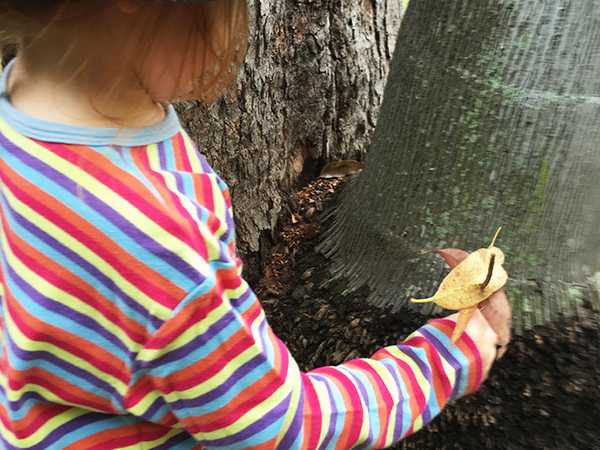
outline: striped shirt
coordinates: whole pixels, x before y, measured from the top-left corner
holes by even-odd
[[[229,189],[183,131],[172,106],[161,124],[139,130],[90,129],[45,122],[16,111],[5,95],[0,98],[0,297],[0,447],[7,449],[187,449],[214,448],[313,449],[383,448],[418,430],[434,418],[448,402],[477,389],[482,379],[481,356],[467,334],[454,346],[449,339],[454,323],[445,319],[430,321],[400,344],[383,348],[370,357],[302,373],[284,343],[274,335],[257,298],[242,276],[242,262],[236,252],[234,224]],[[4,88],[10,65],[1,79]]]

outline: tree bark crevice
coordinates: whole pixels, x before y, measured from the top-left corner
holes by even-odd
[[[377,0],[373,2],[374,16],[387,18],[378,28],[371,19],[366,19],[364,0],[320,0],[309,2],[262,0],[250,1],[251,36],[248,53],[237,84],[221,101],[209,106],[191,102],[178,105],[178,110],[184,124],[210,163],[230,186],[236,221],[239,253],[245,262],[244,274],[252,285],[258,278],[265,255],[269,254],[273,244],[272,233],[293,189],[309,176],[315,176],[322,165],[333,159],[362,159],[364,155],[381,101],[389,64],[389,56],[379,48],[395,38],[402,15],[402,4],[391,0]],[[386,42],[375,38],[375,33],[382,33]]]

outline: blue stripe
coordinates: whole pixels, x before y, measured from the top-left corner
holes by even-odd
[[[9,165],[32,183],[44,187],[44,190],[64,203],[78,215],[85,218],[100,231],[124,248],[134,257],[149,267],[165,276],[184,290],[202,281],[202,277],[197,270],[181,259],[179,255],[164,247],[140,228],[138,224],[133,224],[92,193],[86,191],[86,202],[82,201],[77,195],[74,180],[68,178],[53,168],[38,160],[33,161],[33,157],[4,139],[0,138],[0,143],[7,152],[20,155],[16,158],[5,153],[4,158]],[[44,169],[45,176],[30,167],[30,164],[39,165]],[[50,173],[60,179],[59,184],[49,177]],[[106,210],[110,217],[99,213],[99,211]],[[21,160],[27,161],[26,165],[22,164]],[[139,243],[134,239],[140,239]]]
[[[0,195],[0,203],[6,215],[5,216],[13,231],[26,242],[62,266],[67,268],[81,279],[93,286],[104,298],[112,300],[117,308],[139,324],[146,327],[149,333],[153,332],[163,321],[153,316],[140,304],[120,290],[112,280],[105,275],[96,267],[40,229],[34,224],[12,209],[5,201],[5,197]]]
[[[29,313],[50,326],[62,328],[73,334],[104,348],[122,359],[128,360],[132,353],[117,337],[101,326],[94,320],[43,295],[25,281],[19,277],[13,269],[7,265],[4,253],[0,252],[1,257],[6,267],[5,283],[19,302]],[[45,301],[49,304],[51,308],[44,306]]]
[[[437,342],[439,346],[441,355],[456,371],[456,378],[452,394],[450,399],[457,399],[465,394],[468,383],[468,379],[469,361],[456,345],[452,343],[450,338],[444,333],[432,325],[427,325],[418,330],[425,336],[433,342]]]

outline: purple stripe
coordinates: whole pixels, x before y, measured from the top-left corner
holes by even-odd
[[[241,296],[236,299],[232,299],[231,298],[230,303],[235,309],[239,309],[243,303],[247,300],[249,296],[253,295],[255,296],[256,295],[252,292],[251,288],[248,287]]]
[[[22,349],[12,340],[8,334],[5,334],[4,341],[8,343],[14,355],[22,361],[44,360],[51,364],[61,368],[65,370],[74,376],[85,380],[91,384],[109,394],[109,397],[104,396],[105,399],[109,399],[112,396],[121,399],[121,395],[109,384],[102,380],[64,360],[46,351],[27,351]],[[10,364],[17,370],[25,370],[29,367],[36,367],[32,364],[22,364],[22,367]],[[65,380],[72,383],[76,383],[76,380]],[[97,396],[101,394],[96,392]]]
[[[238,384],[241,379],[249,373],[258,367],[265,364],[265,357],[262,355],[257,355],[250,360],[239,367],[222,383],[217,387],[204,394],[193,399],[182,399],[171,403],[171,408],[178,410],[184,410],[187,408],[201,407],[225,395]]]
[[[403,428],[403,420],[405,399],[403,395],[402,386],[407,393],[409,391],[401,378],[397,373],[398,367],[392,360],[387,359],[379,360],[386,368],[388,372],[394,379],[398,388],[399,396],[397,407],[393,442],[398,442],[402,436]]]
[[[282,450],[292,448],[293,443],[302,438],[302,433],[304,421],[304,412],[305,390],[301,388],[300,393],[300,397],[295,415],[293,420],[290,426],[277,448]]]
[[[113,224],[122,232],[149,252],[155,255],[161,260],[189,278],[196,283],[202,282],[203,278],[197,269],[186,262],[175,253],[164,247],[144,233],[112,208],[89,191],[85,190],[86,196],[85,203],[97,213]],[[61,174],[53,168],[32,157],[30,154],[15,146],[3,136],[0,135],[0,142],[8,152],[12,154],[34,170],[77,197],[77,183]],[[179,229],[176,224],[172,224],[175,230]]]
[[[453,399],[459,395],[460,383],[457,381],[463,378],[463,368],[460,362],[455,358],[447,347],[436,337],[429,331],[425,328],[432,325],[427,325],[423,327],[418,331],[422,334],[433,344],[436,349],[449,364],[455,369],[456,373],[455,383],[454,384],[450,398]]]
[[[233,236],[235,229],[235,225],[234,221],[232,217],[233,212],[232,211],[232,207],[228,207],[226,213],[225,217],[226,219],[227,231],[222,237],[225,242],[228,243]]]
[[[203,170],[207,173],[212,173],[213,171],[212,167],[210,165],[203,154],[198,151],[197,153],[199,157],[200,163]]]
[[[81,326],[83,329],[91,331],[98,335],[103,337],[117,348],[123,351],[129,359],[133,354],[119,339],[92,319],[79,313],[73,309],[67,307],[41,294],[30,285],[18,276],[14,270],[7,264],[3,254],[2,257],[10,279],[25,292],[31,300],[43,308],[53,312],[59,314]],[[91,340],[84,337],[76,331],[84,331],[70,328],[68,332],[77,334],[81,339],[89,341]],[[38,317],[39,321],[43,319]]]
[[[428,365],[424,362],[421,359],[408,345],[399,345],[400,350],[407,355],[417,364],[424,376],[430,386],[432,383],[432,374],[430,369]],[[425,408],[422,412],[423,422],[428,423],[432,420],[431,413],[429,407],[430,399],[427,399]],[[432,387],[431,393],[429,394],[435,398],[435,394]]]
[[[187,442],[190,446],[186,448],[193,449],[200,448],[200,445],[191,435],[184,431],[181,432],[164,443],[158,446],[153,448],[152,450],[172,450],[176,445],[185,443]]]
[[[137,365],[137,369],[145,371],[153,369],[175,361],[183,359],[191,353],[197,351],[212,340],[220,332],[236,319],[236,315],[232,311],[228,311],[224,316],[208,328],[203,334],[199,335],[187,344],[162,356],[151,361],[138,361]]]
[[[331,387],[331,380],[323,376],[315,374],[310,375],[316,380],[323,381],[327,390],[329,399],[329,404],[331,408],[330,418],[329,423],[329,427],[323,441],[319,447],[319,449],[326,449],[334,437],[336,433],[337,424],[336,424],[339,413],[336,408],[335,399],[332,392]],[[327,406],[321,407],[321,411],[327,411]]]
[[[281,402],[265,415],[252,424],[247,427],[243,430],[239,432],[220,439],[203,441],[203,443],[213,446],[221,446],[232,445],[249,439],[279,420],[283,420],[291,400],[291,393]],[[260,442],[252,441],[246,443],[255,446],[261,444],[274,437],[273,435],[268,438]]]
[[[360,380],[354,375],[352,370],[346,370],[342,372],[348,377],[353,379],[358,386],[358,392],[362,395],[365,405],[367,405],[366,411],[363,411],[365,415],[369,417],[370,421],[373,417],[369,414],[370,406],[382,406],[377,404],[371,405],[369,403],[369,399],[368,394],[361,380]],[[369,448],[377,438],[375,435],[374,428],[370,426],[367,440],[363,443],[355,447],[356,449]],[[379,421],[379,416],[377,413],[377,420],[379,424],[380,433],[384,432],[382,425]],[[372,394],[375,398],[375,403],[377,398],[375,392]],[[362,370],[358,368],[356,369],[362,371]]]
[[[130,309],[135,311],[141,315],[150,322],[155,329],[159,327],[163,321],[150,314],[143,306],[134,300],[118,288],[115,283],[97,268],[85,260],[79,255],[68,248],[43,231],[34,224],[15,211],[8,205],[2,202],[5,209],[14,221],[34,235],[75,264],[79,266],[108,289],[115,294],[116,298],[121,301],[117,303],[117,306],[125,310]]]
[[[166,151],[165,147],[164,142],[160,142],[158,145],[157,151],[159,158],[159,167],[163,170],[169,170],[170,168],[167,167],[166,157],[165,152]],[[172,169],[175,169],[174,166]]]
[[[142,417],[149,421],[156,423],[162,418],[160,417],[154,417],[161,408],[167,407],[167,404],[163,397],[158,397],[153,402],[149,408],[142,414]]]
[[[103,421],[114,421],[114,416],[109,416],[97,413],[90,413],[76,418],[64,423],[56,428],[45,437],[42,441],[35,445],[26,448],[29,450],[47,450],[51,448],[51,446],[66,435],[84,426],[92,423],[97,424]],[[23,450],[23,447],[17,447],[10,445],[2,436],[1,439],[6,449],[15,450]],[[99,429],[94,429],[93,435],[104,430]],[[115,428],[116,427],[110,427],[106,429]]]
[[[35,400],[44,403],[48,401],[39,394],[35,392],[27,392],[23,394],[18,400],[8,402],[8,406],[11,411],[18,412],[23,408],[25,403],[29,400]],[[5,397],[6,395],[4,389],[0,386],[0,390]],[[6,403],[3,404],[6,406]]]

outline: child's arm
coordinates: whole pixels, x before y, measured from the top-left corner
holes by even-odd
[[[400,345],[381,349],[369,359],[356,359],[334,367],[326,367],[302,373],[287,348],[273,333],[266,321],[263,310],[253,292],[240,275],[240,263],[210,273],[211,283],[198,286],[147,343],[136,359],[132,380],[124,405],[129,411],[148,420],[175,427],[183,427],[207,448],[287,448],[305,449],[328,448],[383,448],[416,431],[438,414],[447,402],[477,389],[482,379],[482,366],[479,351],[466,332],[455,346],[448,339],[455,324],[452,320],[435,320],[422,327]]]

